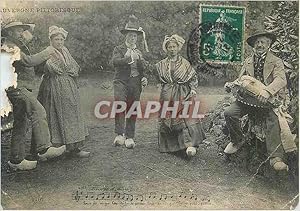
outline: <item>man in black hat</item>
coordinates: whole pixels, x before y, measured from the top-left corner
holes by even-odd
[[[286,98],[285,94],[285,90],[287,82],[284,67],[283,61],[270,52],[269,50],[271,46],[276,40],[275,35],[265,32],[258,33],[248,38],[247,42],[253,49],[254,54],[246,59],[242,68],[240,76],[245,75],[252,76],[264,84],[266,88],[261,90],[258,96],[259,102],[266,103],[270,97],[276,97],[283,100]],[[266,118],[266,141],[267,151],[270,156],[270,165],[276,170],[287,170],[288,166],[283,161],[284,150],[281,144],[280,125],[277,116],[272,109],[264,110],[251,107],[238,101],[234,101],[225,111],[225,118],[231,141],[224,150],[225,153],[230,154],[237,152],[244,142],[243,137],[243,133],[240,126],[240,118],[247,114],[259,113]]]
[[[11,168],[15,170],[27,170],[34,169],[37,164],[36,158],[40,158],[42,160],[47,160],[62,155],[65,150],[65,146],[57,148],[51,146],[49,129],[46,118],[46,113],[44,109],[33,94],[31,90],[35,87],[33,82],[35,78],[34,66],[38,65],[49,59],[51,54],[54,53],[54,49],[50,47],[39,53],[32,55],[24,42],[23,34],[27,30],[29,30],[32,25],[14,21],[3,26],[1,31],[2,35],[5,39],[1,51],[7,49],[19,49],[20,55],[20,60],[16,60],[13,65],[17,74],[17,87],[13,86],[7,88],[6,91],[8,97],[13,107],[13,111],[14,121],[11,142],[11,152],[10,159],[8,163]],[[33,156],[31,160],[25,159],[25,139],[27,128],[29,118],[31,120],[32,128],[31,153]]]
[[[112,62],[114,66],[115,70],[114,85],[114,97],[116,101],[122,101],[126,103],[128,109],[130,108],[134,101],[139,101],[141,92],[143,87],[147,86],[147,80],[144,76],[144,64],[145,60],[143,58],[142,53],[137,47],[137,40],[139,35],[141,35],[145,38],[145,32],[139,27],[137,18],[133,15],[129,17],[129,22],[126,24],[125,29],[121,30],[121,33],[125,35],[125,42],[114,49],[112,58]],[[130,149],[135,147],[134,137],[135,131],[136,116],[133,115],[125,119],[125,112],[117,113],[115,117],[115,129],[116,137],[114,143],[116,146],[125,144],[125,147]],[[147,45],[145,39],[144,39],[145,48],[148,52]]]

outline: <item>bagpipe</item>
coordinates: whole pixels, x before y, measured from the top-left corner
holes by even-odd
[[[270,109],[279,107],[281,105],[281,101],[274,97],[270,97],[266,103],[264,103],[258,100],[258,97],[261,91],[261,90],[266,89],[266,87],[263,83],[251,76],[247,75],[243,75],[238,79],[233,82],[230,82],[225,84],[225,88],[227,91],[231,91],[236,100],[246,105],[253,107]]]

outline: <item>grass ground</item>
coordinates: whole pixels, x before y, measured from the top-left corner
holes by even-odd
[[[297,187],[288,188],[284,185],[280,185],[281,181],[270,181],[265,178],[256,177],[251,183],[247,185],[252,177],[250,173],[231,164],[218,152],[217,145],[213,143],[201,145],[196,156],[189,160],[173,155],[159,153],[157,143],[157,118],[137,121],[136,148],[130,151],[124,147],[114,147],[112,143],[114,138],[114,121],[109,119],[101,120],[95,118],[93,113],[95,104],[101,99],[106,99],[112,97],[112,87],[110,77],[90,76],[81,78],[79,82],[80,88],[82,108],[89,128],[90,135],[84,148],[91,152],[91,158],[85,159],[63,157],[47,162],[39,162],[36,170],[21,172],[8,172],[6,164],[8,158],[9,146],[9,134],[2,134],[2,142],[1,203],[4,209],[276,209],[289,208],[290,204],[284,207],[298,192]],[[199,87],[198,91],[202,106],[201,112],[205,113],[216,105],[226,95],[220,87]],[[157,98],[159,93],[155,86],[148,86],[143,93],[143,99]]]

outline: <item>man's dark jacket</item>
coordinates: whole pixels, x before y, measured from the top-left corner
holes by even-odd
[[[125,53],[126,55],[127,49],[127,48],[125,44],[121,44],[123,45],[116,46],[114,49],[112,59],[112,63],[115,69],[115,80],[120,80],[125,81],[129,79],[130,77],[131,72],[131,68],[129,64],[127,63],[131,62],[131,58],[124,58]],[[141,77],[141,79],[144,75],[144,61],[143,59],[139,59],[138,61],[137,59],[137,69],[139,73],[139,77]],[[141,51],[138,50],[140,54],[141,55],[142,55]]]

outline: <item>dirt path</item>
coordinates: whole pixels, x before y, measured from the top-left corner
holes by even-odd
[[[114,136],[113,130],[114,126],[113,120],[98,120],[93,115],[93,107],[98,100],[112,96],[111,87],[102,87],[96,83],[85,83],[83,79],[81,89],[83,109],[90,129],[90,138],[87,142],[86,149],[92,153],[90,158],[86,159],[68,158],[64,157],[50,162],[39,163],[37,169],[27,172],[2,172],[2,206],[6,209],[144,209],[260,209],[282,209],[288,201],[292,199],[297,190],[289,190],[275,186],[279,181],[268,181],[262,178],[255,178],[250,185],[246,186],[252,175],[227,162],[224,157],[218,154],[217,146],[213,143],[201,145],[196,157],[189,160],[180,158],[173,155],[158,153],[156,119],[140,120],[137,125],[136,146],[135,150],[129,150],[122,147],[114,147],[112,144]],[[221,88],[206,88],[200,87],[198,91],[204,112],[216,105],[217,102],[225,96]],[[158,93],[153,86],[145,90],[143,98],[155,97]],[[7,150],[2,150],[3,156],[7,158]],[[5,165],[7,159],[3,159],[1,164]]]

